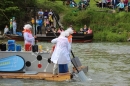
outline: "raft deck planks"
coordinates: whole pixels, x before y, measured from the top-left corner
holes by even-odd
[[[54,75],[50,73],[46,73],[42,72],[44,73],[31,74],[17,73],[0,73],[0,78],[7,78],[20,79],[37,79],[42,80],[55,81],[61,81],[70,80],[71,78],[71,74],[69,73],[62,73],[64,74],[61,73],[57,75]]]

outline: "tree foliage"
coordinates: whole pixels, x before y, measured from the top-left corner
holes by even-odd
[[[26,22],[24,22],[27,18],[27,13],[28,15],[27,8],[27,7],[31,6],[35,6],[36,4],[36,0],[0,0],[0,18],[1,24],[0,22],[1,32],[5,26],[6,25],[10,26],[9,25],[9,20],[13,17],[15,17],[18,25],[18,30],[23,29],[20,27],[23,27],[23,24]]]

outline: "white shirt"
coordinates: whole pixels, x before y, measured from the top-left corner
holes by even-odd
[[[38,14],[41,16],[43,16],[44,12],[43,11],[39,11]]]
[[[49,14],[53,15],[53,13],[51,11],[47,14]]]
[[[67,38],[65,37],[59,36],[61,37],[56,38],[52,40],[52,43],[56,43],[56,45],[53,53],[51,57],[51,61],[56,64],[68,64],[70,61],[70,52],[71,48]]]
[[[4,34],[5,34],[10,30],[8,28],[4,28]]]
[[[13,29],[16,29],[17,27],[17,26],[16,22],[13,22]]]

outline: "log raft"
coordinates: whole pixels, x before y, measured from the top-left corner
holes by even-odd
[[[57,75],[53,75],[52,73],[48,73],[40,72],[42,73],[32,74],[18,73],[0,73],[0,78],[4,78],[17,79],[36,79],[41,80],[54,81],[67,81],[72,79],[70,78],[72,78],[70,73],[60,73]]]

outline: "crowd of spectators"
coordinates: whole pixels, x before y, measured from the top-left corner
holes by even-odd
[[[103,8],[107,8],[105,7],[112,9],[118,9],[118,12],[123,11],[129,12],[130,10],[130,1],[128,0],[93,0],[95,1],[97,6]],[[66,4],[70,6],[71,7],[76,7],[80,10],[85,9],[90,5],[89,2],[90,4],[90,0],[79,0],[79,2],[78,3],[73,0],[66,0]]]
[[[31,19],[31,23],[33,27],[33,34],[41,34],[42,36],[43,33],[42,26],[46,27],[45,28],[45,32],[47,32],[47,29],[52,27],[54,22],[53,17],[53,15],[54,17],[53,12],[51,8],[48,12],[47,8],[44,12],[41,8],[37,13],[36,20],[36,31],[35,28],[35,18],[33,18]]]
[[[36,34],[41,34],[42,36],[43,32],[44,31],[45,31],[45,34],[50,33],[62,33],[60,32],[64,31],[63,27],[59,26],[57,29],[54,25],[55,20],[54,22],[54,20],[55,16],[54,18],[54,14],[51,8],[48,12],[48,10],[42,11],[44,10],[40,9],[39,10],[37,13],[36,20],[35,22],[35,18],[32,17],[31,22],[31,23],[33,27],[33,32],[34,36]],[[81,28],[80,31],[75,31],[75,30],[72,26],[71,24],[69,27],[73,28],[74,33],[82,33],[83,32],[83,34],[88,34],[92,33],[92,31],[89,26],[89,28],[86,27],[88,26],[84,25],[83,30],[82,32]],[[44,30],[43,29],[42,27],[44,27]],[[36,27],[35,25],[36,23]]]
[[[88,25],[84,25],[84,27],[79,29],[81,30],[77,33],[86,34],[92,34],[93,32],[91,28],[89,27],[86,26]]]
[[[71,7],[76,7],[80,10],[88,8],[86,7],[90,5],[89,4],[90,0],[79,0],[79,2],[77,3],[73,0],[66,0],[66,4],[70,6]]]
[[[129,12],[130,10],[130,1],[126,0],[98,0],[100,1],[96,1],[96,4],[98,7],[105,8],[105,7],[113,9],[118,9],[118,12],[123,11]]]

